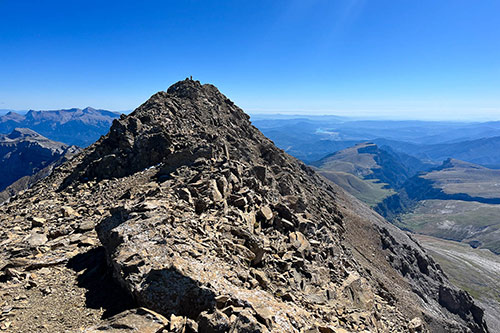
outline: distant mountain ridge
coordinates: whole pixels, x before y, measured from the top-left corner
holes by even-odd
[[[369,142],[365,142],[329,155],[316,162],[312,163],[323,176],[331,180],[359,199],[369,204],[374,205],[378,203],[387,196],[392,194],[403,185],[406,180],[420,171],[429,169],[431,165],[422,162],[416,158],[403,153],[395,152],[388,147],[380,148],[376,144]]]
[[[71,109],[44,111],[37,111],[31,110],[24,114],[21,114],[11,111],[0,117],[0,133],[9,133],[15,128],[29,128],[52,140],[63,142],[69,145],[76,145],[81,147],[85,147],[96,141],[99,137],[107,132],[113,120],[120,117],[120,113],[105,110],[101,110],[88,107],[83,109],[75,108]]]
[[[259,115],[252,118],[253,124],[285,151],[307,163],[311,163],[320,159],[329,154],[363,142],[372,142],[381,147],[389,146],[394,150],[408,154],[423,160],[440,163],[450,157],[486,166],[492,168],[500,168],[500,155],[491,153],[500,150],[500,122],[496,121],[486,122],[470,122],[406,121],[358,120],[348,118],[295,116],[295,118],[279,117],[275,115]]]
[[[4,115],[8,113],[12,112],[20,114],[23,114],[27,112],[27,110],[21,110],[5,109],[0,109],[0,116]]]
[[[496,153],[500,147],[500,136],[494,136],[496,137],[479,138],[481,139],[463,141],[455,143],[441,144],[432,145],[418,150],[418,156],[425,158],[427,157],[434,160],[444,160],[451,157],[458,160],[462,160],[468,162],[478,164],[492,168],[500,168],[500,154],[496,154]]]

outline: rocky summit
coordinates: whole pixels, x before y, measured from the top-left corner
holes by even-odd
[[[392,226],[364,205],[315,173],[312,169],[280,150],[251,124],[247,115],[212,85],[186,79],[155,95],[129,115],[114,121],[109,133],[84,151],[59,167],[50,175],[0,208],[0,279],[1,329],[22,332],[317,332],[488,332],[482,312],[467,293],[452,286],[440,268],[410,236]]]

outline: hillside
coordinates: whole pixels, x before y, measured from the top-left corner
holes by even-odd
[[[485,310],[485,315],[490,331],[495,332],[500,331],[500,319],[497,315],[500,308],[500,296],[497,291],[500,290],[500,256],[494,254],[485,249],[474,249],[465,244],[422,235],[415,236],[422,245],[436,260],[454,283],[470,293]]]
[[[24,114],[19,114],[15,112],[10,112],[0,117],[0,133],[9,133],[15,128],[29,128],[52,140],[62,142],[69,145],[75,145],[81,147],[85,147],[93,143],[108,131],[113,120],[118,118],[120,114],[114,112],[103,110],[97,110],[89,107],[84,109],[75,109],[44,111],[35,111],[31,110]]]
[[[26,176],[30,177],[58,160],[66,154],[76,152],[76,148],[68,146],[62,143],[50,140],[29,129],[23,128],[17,128],[7,135],[0,134],[0,173],[2,176],[0,179],[0,192],[16,181]]]
[[[470,163],[465,162],[454,159],[448,159],[438,168],[420,177],[433,182],[433,186],[442,190],[447,195],[457,195],[461,193],[465,193],[473,200],[478,201],[490,199],[500,199],[500,170],[494,170]]]
[[[384,183],[375,183],[360,179],[351,173],[356,173],[361,176],[371,175],[371,168],[378,166],[370,156],[359,154],[355,147],[332,155],[333,159],[324,165],[351,172],[327,171],[319,169],[320,174],[336,183],[361,200],[376,207],[378,211],[390,218],[394,224],[403,229],[419,234],[419,239],[441,265],[448,276],[461,287],[471,292],[474,296],[487,310],[487,322],[492,327],[498,327],[499,323],[495,316],[500,309],[499,300],[493,292],[500,282],[495,269],[491,269],[490,265],[497,265],[498,258],[492,253],[483,252],[489,250],[500,254],[500,210],[499,197],[500,171],[453,159],[448,159],[440,166],[426,173],[422,173],[407,180],[397,193],[389,193],[381,187]],[[422,235],[431,235],[437,238],[427,238]],[[452,240],[463,244],[445,241]],[[472,248],[483,248],[476,251]]]
[[[395,192],[391,189],[387,188],[388,184],[381,183],[376,180],[369,179],[365,180],[358,177],[350,173],[339,171],[332,171],[317,169],[316,171],[324,177],[342,188],[363,202],[371,206],[375,206],[382,201],[388,196],[393,195]]]
[[[424,163],[413,157],[402,153],[396,153],[389,148],[381,149],[376,144],[370,143],[361,143],[349,148],[331,154],[312,164],[317,168],[319,173],[340,186],[347,191],[359,199],[371,205],[375,205],[383,201],[386,197],[395,194],[394,190],[400,188],[406,180],[418,172],[430,167],[429,165]]]
[[[80,330],[117,332],[121,329],[156,332],[360,332],[364,331],[401,332],[488,332],[482,311],[467,293],[453,286],[438,266],[414,240],[376,215],[364,205],[318,175],[310,168],[277,148],[250,123],[246,114],[212,85],[201,85],[198,81],[184,80],[153,96],[130,115],[115,121],[108,134],[6,205],[0,206],[2,291],[0,301],[15,305],[1,314],[9,317],[7,327],[19,332]]]

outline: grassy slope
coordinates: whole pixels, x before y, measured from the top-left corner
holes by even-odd
[[[360,200],[372,206],[374,206],[381,202],[387,197],[396,193],[387,182],[381,180],[386,174],[379,175],[378,172],[383,171],[380,165],[378,165],[376,160],[382,153],[377,146],[371,143],[362,143],[327,156],[314,164],[322,175],[340,186],[348,192]],[[388,153],[387,154],[392,165],[396,163]],[[391,168],[391,164],[386,167]]]
[[[376,180],[363,180],[349,173],[343,172],[320,170],[319,173],[328,179],[340,186],[345,190],[360,200],[372,206],[377,204],[387,197],[395,193],[392,189],[384,188],[387,184],[376,182]]]
[[[431,180],[435,182],[434,186],[441,189],[448,194],[465,193],[473,197],[492,198],[496,198],[500,197],[500,170],[493,170],[476,165],[456,160],[451,160],[450,165],[454,167],[433,171],[426,174],[423,178]]]
[[[420,202],[414,211],[401,216],[399,221],[394,221],[398,226],[419,233],[450,240],[469,242],[474,240],[481,241],[481,247],[486,248],[496,253],[500,253],[500,205],[494,205],[454,200],[426,200]]]
[[[479,303],[485,310],[485,315],[489,328],[491,332],[500,332],[500,319],[498,315],[500,312],[500,256],[495,255],[486,250],[478,249],[473,249],[467,245],[422,235],[415,236],[423,246],[427,249],[449,277],[454,284],[469,292]]]
[[[500,204],[484,203],[480,201],[494,201],[500,198],[500,170],[493,170],[469,163],[453,159],[449,159],[438,169],[419,176],[422,179],[426,179],[428,183],[422,182],[419,186],[417,182],[407,183],[405,189],[409,197],[417,197],[418,202],[416,207],[394,219],[394,223],[400,227],[415,232],[445,239],[463,242],[474,242],[474,245],[489,249],[495,253],[500,255]],[[430,187],[443,191],[442,195],[436,196],[435,192],[429,191]],[[466,197],[459,197],[462,193]]]

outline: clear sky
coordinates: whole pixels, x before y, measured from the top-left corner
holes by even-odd
[[[22,1],[0,0],[0,109],[48,109],[90,106],[115,110],[134,109],[154,93],[190,75],[204,83],[212,83],[248,112],[336,114],[372,117],[462,119],[500,119],[500,0],[380,0],[222,1],[101,1]]]

